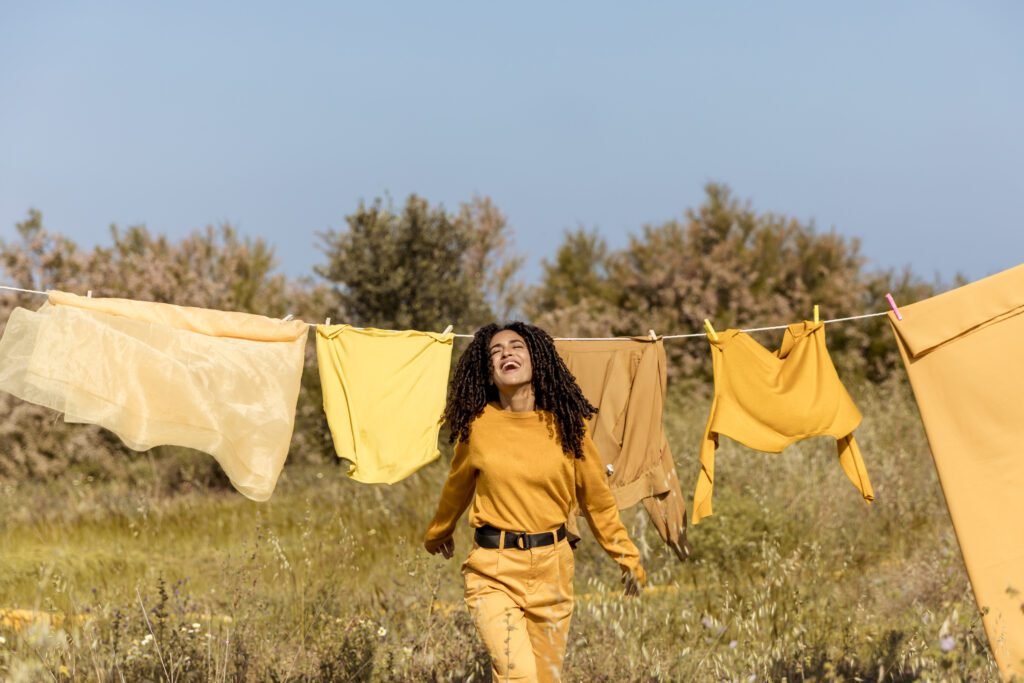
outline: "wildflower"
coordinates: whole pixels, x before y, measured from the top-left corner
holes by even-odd
[[[714,621],[710,617],[706,616],[701,619],[701,624],[706,628],[711,629],[714,625]]]
[[[951,635],[945,635],[940,638],[940,648],[943,653],[947,653],[951,651],[955,646],[955,638]]]
[[[193,630],[197,630],[201,629],[201,624],[199,623],[192,623],[191,625]]]
[[[737,640],[733,640],[729,642],[728,646],[730,649],[734,649],[738,646],[738,642]]]
[[[154,640],[154,636],[150,633],[145,635],[143,639],[141,644],[143,645],[147,645]]]
[[[6,644],[6,639],[2,636],[0,636],[0,645],[2,645]]]
[[[387,630],[384,626],[380,626],[376,634],[380,637],[385,637],[387,634]]]

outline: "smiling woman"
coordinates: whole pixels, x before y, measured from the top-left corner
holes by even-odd
[[[586,433],[586,420],[596,412],[555,350],[552,338],[538,327],[516,322],[501,327],[493,323],[478,330],[460,359],[444,411],[456,449],[436,514],[424,538],[428,552],[450,558],[454,555],[453,533],[458,520],[472,502],[469,521],[475,529],[473,547],[462,567],[465,584],[465,600],[491,657],[493,680],[560,680],[573,604],[574,556],[566,531],[567,518],[578,505],[604,550],[621,566],[627,595],[636,595],[646,579],[637,550],[621,522],[594,443]]]

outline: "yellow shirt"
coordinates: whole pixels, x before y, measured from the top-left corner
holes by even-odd
[[[316,345],[324,408],[337,455],[350,461],[349,476],[363,483],[395,483],[438,457],[437,439],[443,411],[451,357],[453,335],[413,331],[389,331],[370,328],[357,329],[347,325],[317,326]]]
[[[826,348],[824,324],[804,322],[791,325],[786,329],[780,349],[776,352],[769,351],[746,333],[730,329],[718,334],[718,341],[710,340],[715,384],[715,394],[700,452],[701,469],[695,493],[692,520],[695,524],[712,513],[711,499],[714,479],[714,456],[720,433],[759,451],[779,452],[792,443],[808,437],[828,435],[836,438],[840,465],[866,501],[871,502],[874,496],[860,452],[852,433],[861,421],[861,415],[840,380]]]
[[[472,424],[469,441],[458,443],[436,514],[425,536],[425,546],[432,551],[451,536],[458,520],[471,502],[469,521],[472,527],[488,525],[508,531],[535,533],[554,530],[566,522],[577,502],[601,547],[617,562],[640,580],[645,579],[638,551],[620,520],[616,503],[607,483],[600,456],[590,437],[583,437],[584,456],[581,460],[563,452],[554,435],[557,427],[552,414],[542,411],[512,412],[490,404]]]

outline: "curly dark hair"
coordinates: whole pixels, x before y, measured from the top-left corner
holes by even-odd
[[[491,369],[489,346],[494,335],[505,330],[512,330],[523,338],[530,354],[533,370],[532,380],[536,408],[554,415],[562,450],[578,458],[583,458],[583,439],[586,429],[586,421],[598,411],[584,396],[574,377],[556,350],[553,338],[545,331],[535,326],[516,321],[502,325],[492,323],[478,329],[459,360],[448,394],[444,417],[450,429],[449,442],[468,441],[472,423],[483,411],[487,403],[498,400],[498,389],[490,383]]]

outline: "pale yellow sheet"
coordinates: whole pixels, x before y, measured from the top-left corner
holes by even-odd
[[[890,313],[890,321],[914,391],[957,538],[994,656],[1004,677],[1024,677],[1024,264],[1009,270],[918,303],[901,307],[902,322]]]
[[[300,321],[285,322],[259,316],[118,299],[91,299],[52,291],[49,302],[36,312],[18,308],[12,313],[0,344],[0,388],[26,400],[63,412],[67,422],[96,424],[115,432],[131,449],[144,450],[160,445],[178,445],[212,454],[241,494],[259,502],[270,498],[289,450],[308,327]]]
[[[411,331],[388,331],[369,328],[357,329],[347,325],[317,326],[316,344],[324,407],[337,455],[350,461],[349,476],[363,483],[395,483],[438,457],[437,439],[444,408],[454,335]]]

